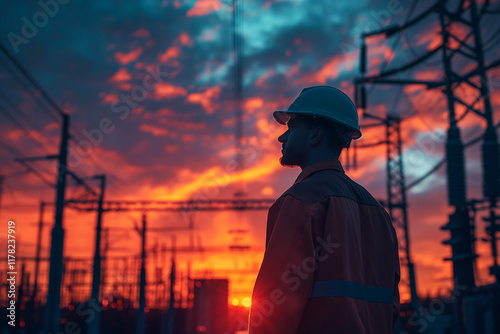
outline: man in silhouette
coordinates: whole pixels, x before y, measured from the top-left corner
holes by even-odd
[[[287,130],[277,139],[283,146],[280,162],[284,166],[298,166],[302,170],[292,186],[281,195],[269,209],[267,225],[265,254],[253,291],[249,325],[249,334],[336,333],[392,333],[399,313],[399,288],[400,272],[397,237],[389,216],[382,206],[361,186],[347,177],[338,159],[342,149],[348,148],[352,139],[361,138],[356,108],[348,96],[336,88],[325,86],[305,88],[286,111],[276,111],[273,115],[278,122],[287,126]]]

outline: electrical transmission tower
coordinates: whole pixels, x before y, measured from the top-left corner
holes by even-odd
[[[410,256],[410,245],[407,206],[405,178],[403,166],[401,131],[400,125],[401,121],[400,118],[388,116],[386,122],[387,154],[387,182],[388,204],[389,212],[394,222],[404,230],[404,243],[403,248],[405,256],[406,264],[408,266],[409,276],[410,292],[413,303],[417,303],[418,299],[415,279],[414,266]]]
[[[402,252],[402,264],[408,268],[408,282],[412,307],[416,309],[419,302],[417,292],[414,265],[411,258],[408,217],[407,210],[406,187],[403,164],[401,131],[400,129],[401,119],[396,116],[386,116],[385,118],[364,112],[363,117],[378,121],[369,125],[371,127],[380,126],[384,126],[386,135],[385,140],[368,144],[358,144],[354,149],[361,149],[370,148],[381,145],[386,145],[386,172],[387,200],[378,200],[382,205],[387,208],[392,219],[393,225],[402,232],[404,238],[399,238],[399,248]],[[363,101],[363,107],[359,101],[358,106],[366,110],[366,101]],[[352,166],[356,167],[356,160]]]
[[[406,195],[406,191],[405,176],[403,166],[401,128],[400,129],[401,119],[395,116],[387,116],[384,121],[386,128],[386,138],[387,160],[386,166],[388,202],[386,204],[394,224],[402,230],[403,234],[403,238],[399,240],[399,244],[400,248],[403,252],[404,259],[403,263],[407,266],[410,292],[412,306],[415,310],[418,304],[418,299],[414,266],[410,253],[410,246],[409,229],[407,209],[408,205]]]
[[[378,35],[390,36],[403,33],[420,21],[437,14],[440,30],[441,43],[414,60],[390,70],[381,70],[378,75],[364,76],[356,80],[356,88],[362,105],[366,103],[365,84],[423,85],[430,89],[440,88],[446,96],[449,126],[445,148],[447,167],[447,177],[448,203],[455,209],[449,217],[449,222],[441,228],[450,231],[451,238],[443,243],[452,247],[452,257],[448,259],[452,262],[455,287],[467,287],[469,291],[475,287],[474,267],[475,255],[473,249],[474,237],[472,231],[473,225],[469,210],[471,203],[467,198],[464,147],[458,122],[471,111],[482,118],[486,124],[481,148],[483,173],[483,195],[490,208],[490,217],[485,219],[490,225],[487,230],[490,239],[494,261],[489,272],[499,278],[499,267],[497,262],[496,235],[499,217],[495,213],[500,192],[500,160],[498,140],[494,122],[487,76],[488,70],[500,65],[500,58],[486,64],[481,33],[481,18],[485,15],[496,14],[499,10],[490,10],[490,1],[485,1],[480,9],[474,0],[456,2],[444,0],[439,0],[416,17],[401,25],[391,26],[376,32],[362,34],[361,67],[363,76],[366,62],[367,47],[365,43],[366,38]],[[394,76],[425,62],[434,55],[441,54],[441,63],[444,76],[441,80],[422,80],[402,79]],[[455,312],[455,331],[460,334],[463,329],[462,298],[457,298]],[[457,93],[459,87],[474,91],[475,100],[471,102]],[[456,111],[457,104],[465,108],[465,112],[458,118]]]

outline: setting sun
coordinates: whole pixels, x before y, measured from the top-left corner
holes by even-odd
[[[246,307],[250,307],[251,305],[251,298],[247,297],[245,297],[244,299],[243,297],[241,304],[242,302],[242,305]]]

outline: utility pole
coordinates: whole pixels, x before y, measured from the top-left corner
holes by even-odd
[[[42,157],[16,159],[16,161],[21,163],[30,171],[37,174],[45,183],[50,184],[37,172],[25,163],[28,161],[33,161],[45,159],[58,159],[58,168],[57,181],[55,185],[49,184],[56,188],[56,203],[54,225],[52,230],[49,279],[44,326],[44,333],[57,333],[60,326],[60,301],[61,285],[63,270],[63,249],[64,240],[63,217],[65,203],[66,177],[66,173],[72,176],[81,184],[86,185],[73,173],[67,169],[67,163],[69,132],[69,115],[61,110],[51,97],[47,94],[31,75],[1,42],[0,45],[0,50],[4,53],[23,75],[26,80],[36,89],[36,98],[42,96],[51,107],[53,107],[62,118],[62,131],[59,154]],[[46,105],[42,104],[46,111],[50,112]],[[93,191],[87,186],[87,190]]]
[[[93,276],[91,298],[94,302],[100,304],[100,296],[101,270],[101,239],[102,225],[103,205],[106,179],[105,175],[98,175],[93,178],[100,180],[100,193],[98,201],[95,247],[93,267]],[[100,312],[97,312],[95,317],[89,325],[89,333],[94,334],[99,334],[100,328]]]
[[[139,306],[137,315],[136,330],[136,334],[145,334],[145,298],[146,276],[146,271],[145,267],[146,257],[146,214],[142,214],[142,239],[141,262],[140,276],[139,295]]]
[[[175,285],[175,255],[172,255],[171,267],[170,282],[170,300],[168,312],[168,321],[167,334],[174,334],[175,332],[175,293],[174,289]]]
[[[108,264],[107,260],[109,248],[109,243],[110,229],[108,228],[104,228],[106,229],[103,229],[104,240],[103,255],[102,262],[101,281],[101,285],[105,285],[106,283],[105,278],[106,280],[107,270],[107,264]]]
[[[34,284],[31,293],[31,297],[29,301],[25,304],[26,323],[28,332],[33,329],[39,326],[40,318],[39,312],[35,312],[35,307],[40,305],[37,301],[38,285],[39,268],[41,251],[41,242],[43,226],[44,225],[43,221],[44,209],[47,204],[41,200],[40,205],[38,228],[36,249],[35,262]],[[37,308],[40,309],[40,307]]]
[[[17,307],[21,308],[24,301],[25,288],[26,284],[26,278],[25,263],[23,262],[21,266],[21,278],[18,290],[17,302],[18,300],[19,306]],[[29,285],[29,279],[28,281],[28,287]]]
[[[176,278],[175,271],[175,259],[176,243],[176,239],[175,235],[172,235],[172,255],[171,262],[170,285],[170,290],[169,307],[167,312],[165,321],[162,322],[162,329],[161,334],[175,334],[175,282]]]
[[[63,113],[63,121],[60,148],[58,160],[58,171],[56,183],[57,184],[55,216],[54,226],[52,232],[49,278],[49,282],[46,307],[45,324],[45,333],[55,333],[59,332],[60,318],[60,294],[63,265],[63,244],[64,240],[63,217],[65,202],[66,179],[67,165],[68,142],[69,134],[69,114]]]
[[[41,251],[41,243],[43,226],[43,222],[44,208],[46,204],[45,202],[41,201],[40,204],[39,218],[37,238],[36,254],[35,267],[34,281],[34,285],[31,298],[34,302],[36,298],[38,290],[38,285],[39,267]]]

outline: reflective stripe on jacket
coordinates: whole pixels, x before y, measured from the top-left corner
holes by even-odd
[[[400,272],[397,237],[388,213],[364,188],[347,177],[338,160],[324,160],[304,168],[293,185],[277,199],[268,212],[265,255],[253,291],[249,325],[249,334],[342,333],[356,334],[365,333],[392,333],[399,313],[399,288]]]

